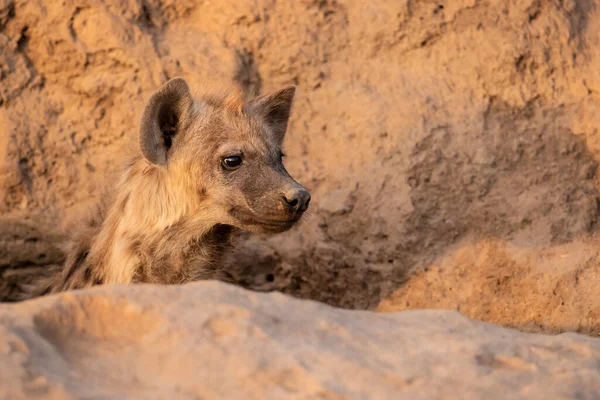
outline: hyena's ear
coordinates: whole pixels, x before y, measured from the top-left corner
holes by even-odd
[[[147,161],[155,165],[166,165],[169,152],[178,133],[182,126],[182,122],[189,114],[193,103],[193,99],[188,85],[183,78],[177,77],[167,82],[152,94],[145,108],[141,119],[139,140],[142,152]]]
[[[247,110],[248,114],[263,120],[271,127],[271,131],[276,142],[281,145],[286,131],[296,87],[290,86],[279,91],[261,96],[250,101],[247,106]]]

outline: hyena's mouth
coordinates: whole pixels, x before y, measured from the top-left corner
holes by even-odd
[[[230,209],[229,214],[243,225],[247,226],[251,228],[256,227],[260,227],[267,231],[278,232],[282,232],[290,229],[302,218],[302,213],[294,215],[289,218],[284,220],[278,219],[265,218],[257,215],[235,209]]]

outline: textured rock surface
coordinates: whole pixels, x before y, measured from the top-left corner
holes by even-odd
[[[118,152],[133,135],[144,99],[167,78],[182,74],[201,90],[204,81],[239,81],[247,91],[262,92],[295,82],[299,89],[286,143],[287,167],[313,192],[313,210],[302,227],[283,236],[248,241],[232,261],[232,272],[246,285],[259,290],[276,290],[344,307],[370,309],[393,310],[415,306],[459,308],[474,317],[528,329],[555,332],[574,330],[598,334],[600,303],[596,282],[600,269],[596,251],[600,187],[596,170],[600,152],[600,74],[600,14],[593,0],[489,0],[417,1],[303,0],[299,1],[89,0],[42,1],[0,0],[0,225],[0,267],[3,286],[35,269],[61,262],[57,226],[98,195],[104,176],[119,164]]]
[[[134,288],[119,286],[66,294],[18,304],[0,306],[0,398],[21,399],[107,398],[182,399],[244,398],[249,399],[443,399],[538,399],[561,398],[596,399],[600,390],[600,340],[570,333],[557,336],[534,335],[470,320],[454,311],[412,311],[394,314],[383,314],[335,309],[320,303],[295,299],[279,294],[258,294],[217,282],[203,282],[179,287],[139,286]]]

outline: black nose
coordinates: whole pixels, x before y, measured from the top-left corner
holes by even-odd
[[[307,190],[295,188],[287,191],[282,196],[282,202],[286,208],[287,207],[290,212],[303,212],[307,210],[311,198],[310,194]]]

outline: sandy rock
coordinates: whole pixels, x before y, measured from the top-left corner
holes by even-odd
[[[598,238],[547,247],[536,245],[523,239],[518,244],[508,244],[500,240],[464,241],[446,254],[414,275],[406,284],[380,303],[377,310],[383,312],[393,312],[414,309],[432,308],[457,310],[473,318],[516,328],[525,331],[552,333],[571,331],[600,337],[600,306],[597,299],[600,274],[595,266],[599,262],[600,246]]]
[[[600,387],[600,340],[574,334],[551,336],[524,333],[471,320],[453,311],[414,311],[392,314],[340,310],[319,303],[294,299],[280,294],[257,294],[217,282],[205,282],[181,286],[112,286],[0,307],[0,398],[55,399],[78,398],[212,399],[223,398],[270,399],[284,398],[311,399],[428,399],[432,398],[499,399],[597,398]]]

